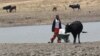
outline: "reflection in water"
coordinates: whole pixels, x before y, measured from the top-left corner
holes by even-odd
[[[53,33],[51,31],[51,25],[43,25],[39,26],[29,26],[15,27],[1,28],[0,29],[0,43],[46,43],[51,40],[49,39],[51,38]],[[95,41],[100,41],[100,25],[99,27],[100,23],[100,22],[94,22],[90,23],[83,23],[84,28],[83,31],[87,31],[89,33],[81,33],[81,37],[80,35],[81,39],[81,42],[85,42],[90,41],[88,42]],[[72,43],[73,39],[72,35],[71,34],[69,37]],[[64,29],[64,26],[63,27]],[[55,41],[56,43],[56,40]]]

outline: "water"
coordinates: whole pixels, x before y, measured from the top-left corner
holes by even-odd
[[[46,42],[50,41],[51,36],[52,38],[53,33],[51,31],[51,25],[42,25],[38,26],[27,26],[15,27],[1,28],[0,29],[0,43],[48,43]],[[83,31],[87,31],[89,33],[81,33],[81,42],[87,42],[100,41],[100,22],[93,22],[91,23],[83,23],[84,28]],[[71,43],[73,40],[73,39],[72,35],[69,36]],[[63,27],[64,29],[64,24]],[[56,40],[55,41],[56,43]]]

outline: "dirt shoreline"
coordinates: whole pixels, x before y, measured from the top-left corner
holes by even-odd
[[[69,12],[61,11],[54,12],[50,11],[44,11],[46,12],[43,11],[39,12],[35,11],[31,12],[26,12],[22,13],[24,12],[9,13],[0,14],[0,27],[10,27],[21,26],[36,25],[45,25],[52,24],[52,22],[55,17],[56,14],[57,16],[57,13],[60,17],[62,24],[67,25],[65,24],[70,23],[77,20],[83,22],[81,23],[94,22],[100,22],[100,16],[98,15],[100,15],[98,12],[95,16],[95,13],[86,13],[85,11],[85,14],[83,13],[84,11],[80,10],[82,11],[77,11],[79,12],[75,11],[74,12],[72,11]]]
[[[50,44],[46,43],[19,43],[21,44],[15,43],[17,44],[11,43],[0,43],[0,56],[99,56],[100,54],[100,42],[85,42],[81,44],[64,43],[59,43],[61,44],[54,43]]]
[[[41,25],[49,25],[53,23],[49,21],[49,22],[44,23],[46,22],[33,23],[2,23],[1,22],[0,27],[17,27],[24,26],[28,26]],[[80,19],[77,21],[82,21],[80,22],[85,23],[96,22],[100,22],[100,19],[93,19],[95,20],[91,19],[93,20],[89,19],[88,20],[86,19]],[[65,24],[70,23],[77,20],[76,18],[75,20],[73,19],[69,20],[65,20],[67,21],[63,20],[62,19],[62,24],[67,25]],[[51,19],[51,21],[52,21],[52,20]]]

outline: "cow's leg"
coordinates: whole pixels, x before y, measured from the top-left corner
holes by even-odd
[[[10,12],[10,9],[7,11]]]
[[[80,34],[78,34],[78,39],[79,45],[81,43],[80,40]]]
[[[16,9],[15,7],[15,11],[16,13]]]
[[[73,10],[74,12],[74,8],[72,8]]]
[[[8,10],[6,10],[7,12],[8,14]]]
[[[80,10],[80,8],[77,9]]]
[[[77,34],[73,34],[73,38],[74,38],[73,42],[75,45],[76,41]]]
[[[12,9],[10,9],[9,11],[11,14],[12,10]]]
[[[75,8],[73,8],[73,11],[75,11]]]

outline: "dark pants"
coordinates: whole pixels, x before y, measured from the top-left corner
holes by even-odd
[[[59,33],[59,28],[55,28],[54,30],[54,34],[52,38],[51,37],[51,42],[52,44]],[[57,43],[61,43],[61,39],[59,38],[58,37]]]

